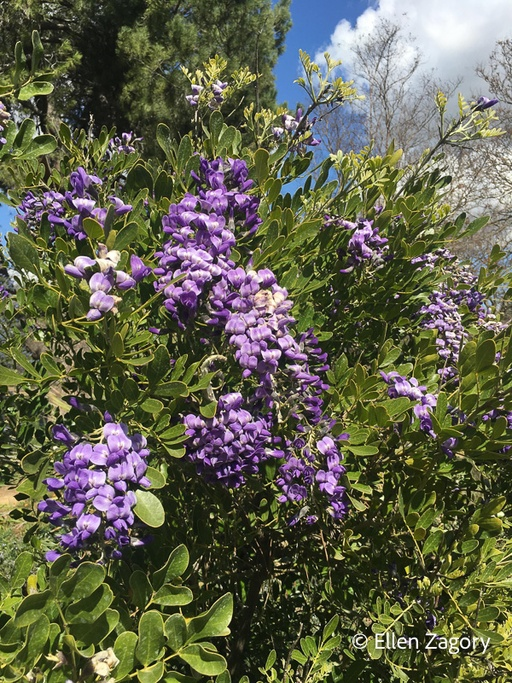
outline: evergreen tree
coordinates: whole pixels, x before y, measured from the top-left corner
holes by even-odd
[[[62,119],[75,127],[88,127],[92,119],[95,127],[118,125],[118,129],[134,129],[149,140],[158,121],[166,122],[174,132],[181,132],[189,126],[190,113],[184,99],[191,86],[182,72],[182,65],[192,70],[217,53],[228,61],[228,73],[243,66],[260,75],[243,94],[245,103],[254,102],[257,108],[274,105],[276,95],[272,70],[284,47],[285,36],[291,25],[289,8],[290,0],[280,0],[273,7],[271,0],[191,0],[171,2],[164,0],[109,0],[99,3],[94,0],[34,0],[28,3],[15,0],[0,7],[0,39],[5,48],[3,68],[10,66],[15,42],[21,39],[28,64],[31,58],[31,31],[37,29],[40,33],[50,66],[57,71],[56,88],[48,102],[34,100],[30,105],[43,130],[51,128],[52,120]]]

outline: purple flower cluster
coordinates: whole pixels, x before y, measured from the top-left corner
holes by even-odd
[[[99,320],[108,311],[117,312],[116,306],[122,299],[114,293],[116,289],[122,292],[134,287],[141,280],[151,272],[151,268],[145,265],[138,256],[132,255],[130,261],[132,276],[116,268],[121,256],[119,251],[108,251],[106,245],[100,244],[98,250],[98,258],[94,259],[86,256],[78,256],[74,261],[73,265],[66,265],[64,269],[68,275],[87,282],[91,292],[89,303],[90,309],[86,316],[87,320],[92,321]],[[99,267],[99,272],[92,271]]]
[[[382,261],[388,240],[380,236],[378,227],[373,227],[373,220],[360,220],[356,223],[351,223],[347,221],[343,221],[343,226],[353,231],[348,243],[346,250],[339,254],[341,258],[348,254],[346,266],[339,271],[342,273],[350,273],[354,268],[362,265],[365,261],[369,262],[378,263]]]
[[[429,297],[430,303],[421,307],[419,314],[424,316],[421,322],[421,326],[426,329],[436,329],[438,333],[436,344],[440,358],[444,360],[445,366],[437,371],[445,381],[457,375],[455,365],[458,360],[461,348],[468,335],[464,327],[461,314],[457,303],[446,289],[442,288],[433,292]]]
[[[10,117],[10,113],[6,109],[5,105],[0,101],[0,145],[6,144],[6,138],[2,136],[2,134],[5,128],[4,124],[8,121]]]
[[[443,259],[449,261],[456,259],[456,256],[447,249],[443,248],[439,248],[433,252],[420,255],[411,259],[411,264],[419,264],[417,270],[422,270],[426,267],[432,270],[439,259]]]
[[[444,283],[429,296],[430,302],[419,310],[419,315],[424,315],[420,325],[426,329],[436,329],[438,333],[436,343],[440,357],[444,360],[445,366],[437,371],[445,382],[457,375],[455,365],[458,360],[461,348],[468,336],[463,323],[464,307],[477,316],[475,321],[479,326],[497,333],[503,330],[507,325],[498,321],[493,313],[484,305],[485,297],[477,288],[477,279],[468,267],[459,263],[454,255],[446,249],[439,249],[431,254],[425,254],[412,259],[411,263],[420,265],[419,270],[427,267],[432,269],[440,257],[451,262],[444,266],[444,272],[450,275],[456,287]]]
[[[136,151],[135,145],[144,139],[141,137],[135,137],[135,133],[131,132],[123,132],[120,137],[117,136],[109,140],[108,150],[110,153],[125,154],[129,154]]]
[[[149,454],[145,437],[139,434],[129,436],[126,424],[110,422],[104,425],[102,442],[94,445],[86,441],[78,442],[62,425],[54,427],[54,438],[58,441],[65,443],[68,449],[61,460],[53,464],[58,477],[47,478],[44,482],[49,490],[56,497],[46,498],[38,504],[38,509],[48,515],[51,524],[66,529],[60,536],[60,545],[65,551],[73,553],[100,548],[102,557],[120,558],[123,547],[130,545],[139,545],[145,541],[135,539],[131,534],[135,519],[133,509],[136,502],[136,487],[150,487],[150,481],[145,475],[147,468],[146,459]],[[55,550],[46,554],[49,562],[60,555]]]
[[[169,215],[163,218],[164,231],[172,236],[157,255],[160,263],[154,272],[160,278],[154,286],[164,295],[164,306],[182,330],[198,317],[215,331],[231,350],[248,390],[224,394],[219,399],[216,416],[208,419],[192,414],[186,415],[184,419],[188,434],[187,457],[208,480],[219,480],[233,488],[244,483],[246,475],[256,473],[261,462],[272,457],[286,460],[279,470],[278,486],[283,490],[281,501],[300,502],[315,487],[329,499],[329,510],[334,517],[339,518],[345,509],[344,488],[338,483],[343,469],[339,464],[341,457],[331,437],[319,439],[314,453],[304,445],[313,441],[315,431],[326,427],[321,394],[328,387],[319,376],[327,369],[326,357],[311,329],[295,338],[290,332],[296,321],[288,314],[292,306],[287,291],[278,285],[275,275],[268,269],[248,270],[236,265],[229,257],[236,242],[235,229],[252,232],[259,224],[257,199],[244,193],[252,184],[248,178],[245,162],[219,159],[210,163],[202,158],[199,175],[193,174],[198,186],[198,196],[186,194],[182,201],[170,207]],[[272,435],[281,423],[294,424],[300,438],[286,439]]]
[[[413,377],[408,379],[394,371],[388,373],[380,372],[381,376],[388,385],[388,394],[391,398],[406,397],[413,401],[418,401],[412,410],[420,422],[420,429],[433,438],[436,438],[431,417],[431,409],[437,405],[437,397],[433,394],[427,392],[426,386],[420,385],[417,379]]]
[[[216,109],[224,102],[224,92],[228,85],[228,82],[222,82],[218,80],[211,84],[210,89],[212,96],[208,102],[209,109]],[[204,86],[196,84],[191,84],[192,94],[184,96],[185,98],[191,106],[198,106],[201,94],[204,90]]]
[[[267,445],[272,441],[268,420],[263,414],[255,416],[244,407],[244,399],[239,392],[222,395],[218,401],[216,417],[205,418],[190,413],[183,418],[188,437],[187,448],[188,459],[195,463],[198,473],[204,476],[207,481],[220,481],[230,487],[236,488],[245,482],[245,474],[257,474],[259,463],[268,458]]]
[[[317,454],[312,453],[303,437],[299,437],[291,443],[287,440],[287,450],[289,450],[285,463],[279,468],[279,477],[276,482],[283,492],[278,501],[282,503],[288,502],[303,503],[307,498],[309,489],[314,486],[327,498],[328,512],[335,519],[340,519],[346,514],[346,489],[340,483],[341,476],[345,473],[345,469],[340,463],[342,457],[335,441],[328,435],[315,442]],[[314,515],[307,515],[304,520],[308,524],[314,523],[318,518]],[[317,463],[319,459],[318,452],[322,458],[324,467],[319,467]],[[291,524],[297,523],[300,514],[292,519]]]
[[[286,136],[293,137],[301,125],[301,145],[316,146],[320,144],[321,140],[314,137],[311,131],[312,127],[316,121],[316,118],[310,121],[308,119],[304,120],[302,109],[298,108],[295,116],[288,114],[283,114],[282,119],[282,126],[273,127],[272,132],[277,141]]]
[[[97,176],[87,174],[83,167],[79,168],[70,174],[71,191],[67,190],[64,194],[54,191],[47,191],[40,197],[30,191],[26,194],[19,207],[21,217],[31,229],[37,229],[41,220],[43,213],[47,213],[51,226],[62,225],[68,234],[78,240],[84,240],[88,237],[83,226],[83,219],[88,218],[93,218],[103,225],[107,214],[107,208],[96,207],[99,197],[97,186],[102,186],[102,180]],[[115,205],[115,214],[119,216],[132,210],[132,206],[124,204],[121,199],[113,195],[107,198]]]
[[[234,264],[229,258],[232,248],[236,242],[234,231],[236,225],[250,233],[254,232],[261,221],[257,214],[258,200],[244,193],[252,186],[252,181],[248,180],[246,164],[237,160],[230,160],[226,163],[219,159],[211,163],[202,158],[200,168],[200,176],[194,175],[198,188],[198,196],[187,193],[179,203],[170,205],[169,214],[163,218],[163,231],[172,237],[155,256],[160,260],[154,271],[159,278],[154,287],[165,295],[164,305],[181,329],[195,317],[205,292],[234,268]],[[171,282],[178,278],[179,282]]]

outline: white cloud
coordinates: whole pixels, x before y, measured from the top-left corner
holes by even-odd
[[[373,31],[378,24],[384,20],[402,25],[405,33],[415,37],[415,44],[422,54],[425,68],[434,69],[437,77],[444,81],[454,81],[460,77],[464,80],[459,88],[468,99],[473,95],[486,94],[486,84],[475,73],[475,68],[478,64],[485,63],[497,40],[512,36],[512,1],[508,0],[381,0],[365,11],[358,18],[355,26],[342,19],[335,28],[329,43],[314,57],[319,64],[323,63],[323,52],[327,51],[334,58],[343,60],[344,66],[349,69],[352,60],[351,47]]]

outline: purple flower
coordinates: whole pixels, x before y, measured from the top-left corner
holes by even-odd
[[[132,276],[136,283],[140,282],[144,278],[149,275],[153,271],[150,267],[145,265],[141,259],[136,255],[132,254],[130,258],[130,262],[131,272]]]
[[[52,431],[53,438],[57,441],[62,442],[69,446],[75,443],[76,439],[67,429],[64,425],[57,424],[53,426]]]
[[[133,205],[124,204],[122,200],[115,196],[111,196],[107,198],[114,204],[115,208],[115,215],[123,215],[133,210]]]
[[[49,521],[54,525],[68,530],[60,536],[61,546],[68,552],[106,552],[111,557],[120,557],[120,549],[131,542],[135,518],[132,509],[137,502],[135,488],[142,486],[146,487],[151,484],[145,474],[147,468],[146,459],[149,454],[144,437],[138,433],[130,437],[126,425],[115,423],[106,423],[103,429],[103,438],[107,442],[93,445],[86,442],[77,444],[67,443],[68,448],[61,461],[55,462],[54,467],[60,478],[51,477],[45,480],[48,490],[65,501],[48,497],[39,503],[38,509],[49,516]],[[49,562],[58,555],[52,551],[47,557]]]
[[[93,185],[101,185],[102,183],[101,179],[94,175],[88,175],[83,167],[79,167],[76,171],[72,172],[70,176],[70,182],[78,198],[83,198],[87,192],[89,193],[94,192],[95,196],[97,192]]]
[[[478,97],[478,99],[474,107],[474,111],[482,111],[493,106],[498,103],[499,99],[490,99],[484,96]]]
[[[73,265],[67,264],[64,268],[65,273],[78,279],[82,279],[86,278],[86,269],[88,269],[96,266],[97,262],[93,259],[86,256],[80,256],[75,259]]]
[[[135,144],[143,140],[139,137],[134,137],[134,132],[122,132],[121,138],[117,137],[110,139],[108,149],[110,154],[117,153],[129,154],[135,152]]]

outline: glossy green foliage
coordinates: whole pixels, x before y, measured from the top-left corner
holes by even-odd
[[[0,616],[0,654],[5,680],[18,680],[34,669],[37,683],[82,679],[91,682],[98,666],[116,681],[188,683],[202,676],[228,681],[327,681],[465,683],[491,676],[500,683],[509,679],[512,628],[510,518],[512,348],[509,322],[492,319],[495,298],[511,285],[497,248],[490,267],[468,283],[466,270],[441,255],[450,244],[479,230],[485,222],[446,221],[442,192],[447,183],[432,159],[413,169],[400,164],[401,152],[391,149],[381,158],[370,151],[333,155],[316,167],[301,135],[275,142],[270,132],[280,116],[247,114],[253,144],[244,148],[241,134],[216,110],[176,144],[167,125],[159,126],[156,138],[166,160],[143,160],[138,153],[108,155],[112,131],[102,130],[97,140],[61,125],[58,143],[63,160],[51,174],[29,160],[17,160],[26,180],[11,196],[17,204],[27,191],[70,190],[69,175],[80,166],[104,179],[97,191],[97,206],[107,208],[112,194],[133,208],[122,216],[109,209],[103,223],[91,218],[84,223],[85,240],[70,240],[63,229],[55,235],[45,215],[37,226],[17,218],[17,232],[8,236],[8,257],[22,285],[0,304],[6,320],[31,322],[2,341],[1,409],[9,428],[4,443],[23,473],[18,489],[27,504],[23,516],[34,555],[23,553],[0,585],[3,601]],[[119,253],[119,268],[127,268],[133,254],[154,268],[165,240],[161,219],[195,186],[192,174],[199,169],[199,154],[243,159],[247,164],[262,221],[255,234],[237,234],[234,264],[272,271],[291,297],[298,333],[313,328],[329,358],[323,401],[344,457],[348,512],[344,520],[335,522],[317,502],[293,508],[296,518],[277,499],[278,458],[266,460],[244,486],[231,489],[205,482],[185,456],[187,443],[183,417],[189,409],[209,420],[218,414],[217,391],[237,389],[240,370],[202,320],[184,331],[172,321],[153,286],[154,276],[123,292],[115,311],[96,322],[86,319],[90,291],[63,269],[79,256],[96,257],[102,246]],[[64,556],[47,567],[41,557],[59,541],[35,511],[63,448],[51,440],[51,426],[64,421],[74,433],[100,440],[105,410],[148,439],[150,485],[140,489],[134,511],[154,537],[153,545],[127,548],[122,560],[99,565],[85,551],[75,569]],[[455,298],[468,288],[483,295],[478,308],[466,296],[453,312],[464,332],[451,377],[442,376],[441,329],[424,324],[435,292],[452,291]],[[384,376],[394,372],[413,380],[437,400],[429,408],[430,432],[423,428],[411,397],[391,395]],[[381,258],[352,259],[354,224],[367,219],[387,242]],[[489,645],[462,652],[426,648],[430,632],[443,639],[466,637],[483,639]],[[310,69],[312,101],[351,94],[346,83],[317,87]],[[473,108],[462,123],[474,138],[486,127],[482,113]],[[417,648],[379,647],[385,635],[418,640]],[[26,354],[24,345],[34,335],[41,345],[38,355]],[[291,396],[276,396],[277,410],[284,415]],[[358,632],[368,639],[362,650],[351,639]],[[84,410],[68,403],[75,395],[88,404]],[[305,523],[314,512],[317,524]]]
[[[181,575],[187,572],[189,557],[185,546],[179,546],[170,555],[166,563],[161,569],[149,574],[125,565],[120,566],[116,580],[100,565],[87,561],[72,569],[70,556],[63,555],[48,567],[35,567],[33,557],[28,551],[20,554],[9,576],[0,577],[2,625],[0,629],[0,672],[4,681],[16,681],[34,675],[50,683],[76,679],[79,674],[85,680],[104,671],[116,681],[137,680],[141,682],[167,680],[169,676],[185,677],[191,672],[211,676],[222,674],[226,669],[226,661],[209,639],[228,635],[233,607],[232,595],[227,594],[220,598],[206,612],[185,617],[181,609],[193,601],[192,591],[181,585]],[[101,669],[102,660],[107,668]],[[162,598],[172,595],[172,600]]]

